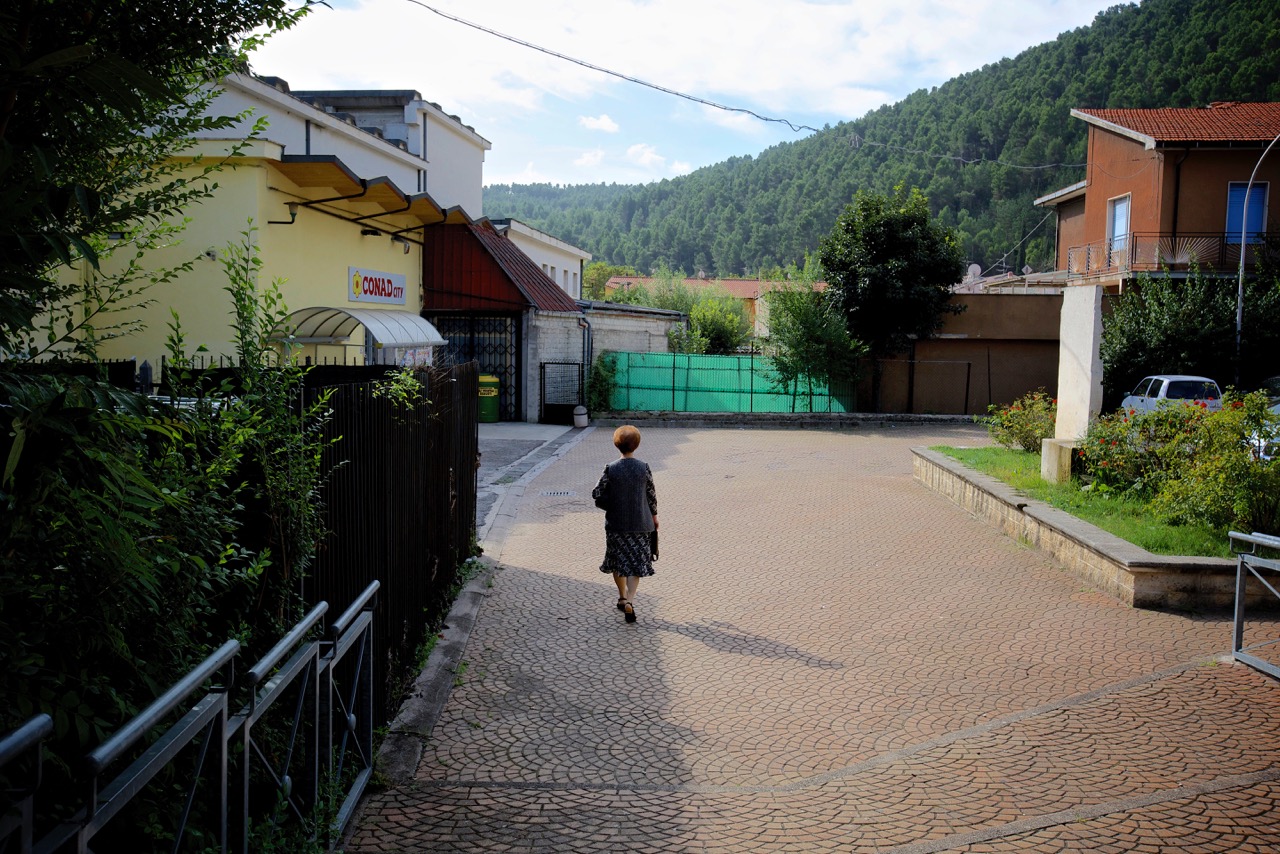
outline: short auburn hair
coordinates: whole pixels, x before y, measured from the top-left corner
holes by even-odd
[[[620,452],[625,453],[632,453],[639,447],[641,439],[640,432],[636,427],[629,425],[624,425],[615,430],[613,436],[613,442]]]

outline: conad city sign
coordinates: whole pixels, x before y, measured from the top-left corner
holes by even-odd
[[[406,304],[406,275],[397,274],[352,267],[348,267],[348,301],[352,302]]]

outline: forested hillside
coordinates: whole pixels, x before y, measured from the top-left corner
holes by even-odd
[[[596,259],[649,271],[659,261],[684,270],[726,276],[804,260],[859,188],[885,193],[899,183],[921,187],[941,222],[959,229],[967,260],[989,268],[1002,262],[1010,269],[1052,267],[1052,218],[1035,229],[1047,212],[1032,206],[1032,199],[1084,177],[1086,124],[1069,116],[1070,108],[1197,106],[1224,100],[1280,101],[1280,3],[1273,0],[1147,0],[1140,5],[1117,6],[1097,16],[1092,25],[1062,34],[1058,39],[960,77],[804,139],[707,167],[683,177],[644,185],[494,185],[485,189],[484,204],[488,217],[514,217],[592,252]]]

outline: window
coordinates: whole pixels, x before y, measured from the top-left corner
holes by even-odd
[[[1244,214],[1246,190],[1248,197],[1248,209],[1246,243],[1259,243],[1266,226],[1267,199],[1269,186],[1266,182],[1255,182],[1251,187],[1245,182],[1230,182],[1228,188],[1228,200],[1226,230],[1226,242],[1236,244],[1240,242],[1242,231],[1245,227]]]
[[[1131,196],[1127,195],[1109,200],[1108,207],[1107,258],[1109,266],[1116,266],[1127,267],[1127,253],[1130,224],[1130,206]]]

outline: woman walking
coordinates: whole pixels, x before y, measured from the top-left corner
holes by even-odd
[[[614,430],[613,441],[622,456],[607,466],[592,494],[597,507],[605,510],[606,553],[600,571],[612,574],[619,593],[617,608],[623,612],[627,623],[636,622],[634,602],[640,578],[654,575],[653,561],[658,525],[656,493],[649,465],[633,456],[640,443],[640,432],[635,426],[625,425]]]

